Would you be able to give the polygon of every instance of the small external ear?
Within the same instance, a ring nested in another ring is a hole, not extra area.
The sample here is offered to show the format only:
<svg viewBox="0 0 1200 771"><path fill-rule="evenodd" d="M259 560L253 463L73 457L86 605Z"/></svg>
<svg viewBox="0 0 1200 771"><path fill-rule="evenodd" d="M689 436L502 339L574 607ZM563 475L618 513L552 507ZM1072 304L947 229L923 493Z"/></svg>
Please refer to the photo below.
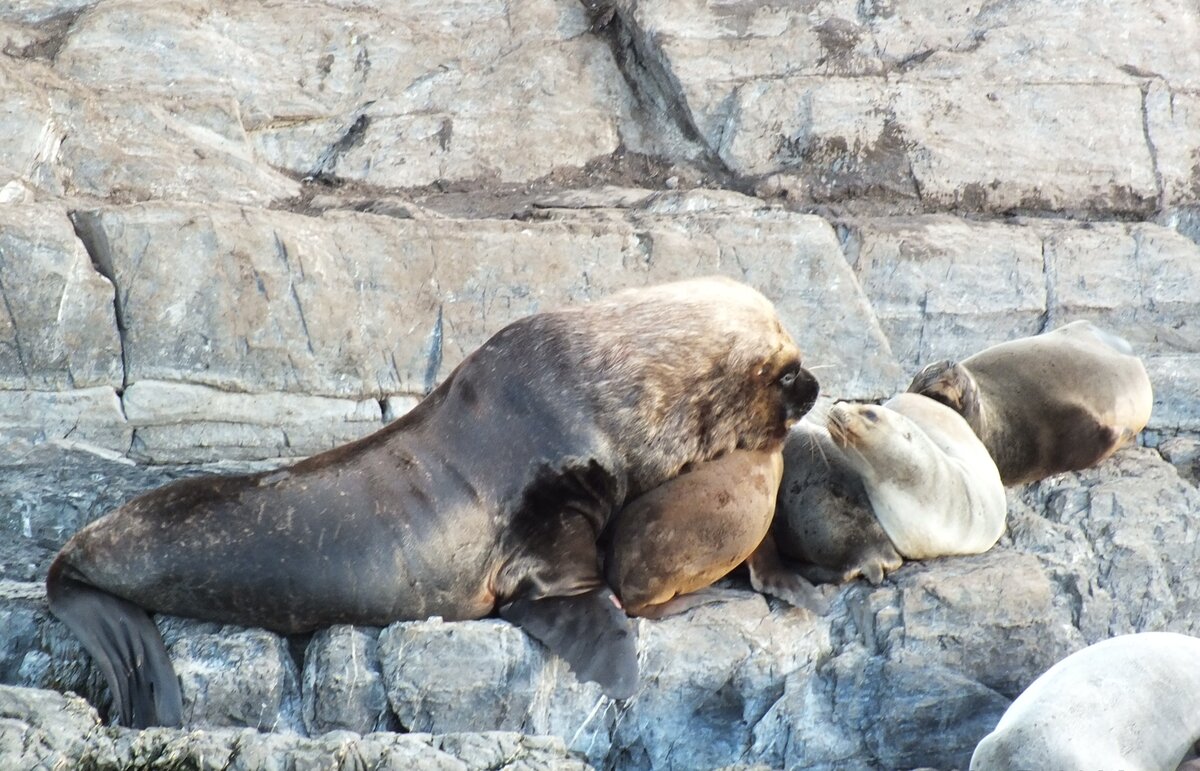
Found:
<svg viewBox="0 0 1200 771"><path fill-rule="evenodd" d="M956 410L961 412L961 388L956 387L958 368L957 363L950 360L943 360L925 366L913 379L908 388L908 392L920 394L936 400Z"/></svg>
<svg viewBox="0 0 1200 771"><path fill-rule="evenodd" d="M981 413L980 395L975 380L967 369L957 362L944 360L927 366L915 377L909 387L908 391L926 396L954 410L963 417L976 433L980 432Z"/></svg>

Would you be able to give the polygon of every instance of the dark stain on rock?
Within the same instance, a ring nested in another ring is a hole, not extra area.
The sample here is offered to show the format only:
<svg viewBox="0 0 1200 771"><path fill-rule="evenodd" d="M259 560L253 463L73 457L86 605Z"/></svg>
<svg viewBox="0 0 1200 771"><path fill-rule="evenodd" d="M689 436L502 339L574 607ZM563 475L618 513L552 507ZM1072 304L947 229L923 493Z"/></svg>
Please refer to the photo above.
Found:
<svg viewBox="0 0 1200 771"><path fill-rule="evenodd" d="M453 133L453 120L447 116L442 122L436 134L439 146L442 151L447 151L450 145Z"/></svg>
<svg viewBox="0 0 1200 771"><path fill-rule="evenodd" d="M792 138L782 138L773 158L784 170L799 173L804 179L811 198L817 202L830 202L866 197L888 200L916 199L918 195L908 156L909 143L898 123L889 117L884 122L882 130L873 142L852 145L844 136L810 138L807 142Z"/></svg>

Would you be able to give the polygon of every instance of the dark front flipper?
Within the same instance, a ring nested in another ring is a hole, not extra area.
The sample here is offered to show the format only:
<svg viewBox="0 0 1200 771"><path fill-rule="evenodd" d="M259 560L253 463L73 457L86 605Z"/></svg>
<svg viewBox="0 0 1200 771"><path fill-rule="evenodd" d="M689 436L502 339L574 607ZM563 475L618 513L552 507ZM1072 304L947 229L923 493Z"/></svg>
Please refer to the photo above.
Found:
<svg viewBox="0 0 1200 771"><path fill-rule="evenodd" d="M90 655L95 659L113 694L120 724L138 729L153 726L178 727L182 721L182 700L177 677L169 659L159 631L145 610L138 606L64 574L68 569L55 561L46 580L50 610L74 632Z"/></svg>
<svg viewBox="0 0 1200 771"><path fill-rule="evenodd" d="M637 683L636 633L631 621L619 608L612 592L605 588L573 596L552 596L534 600L520 599L502 606L499 611L501 617L518 626L566 661L580 681L598 682L608 697L624 700L632 695Z"/></svg>

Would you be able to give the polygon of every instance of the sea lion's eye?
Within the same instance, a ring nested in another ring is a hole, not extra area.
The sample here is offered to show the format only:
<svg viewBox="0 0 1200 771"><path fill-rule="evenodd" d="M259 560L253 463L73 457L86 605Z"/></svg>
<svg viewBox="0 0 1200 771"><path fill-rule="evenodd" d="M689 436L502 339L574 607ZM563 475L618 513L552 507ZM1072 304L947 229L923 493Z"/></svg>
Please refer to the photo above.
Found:
<svg viewBox="0 0 1200 771"><path fill-rule="evenodd" d="M863 411L863 416L869 421L873 423L878 422L879 416L876 410L868 408Z"/></svg>
<svg viewBox="0 0 1200 771"><path fill-rule="evenodd" d="M780 381L781 385L785 388L790 388L796 380L797 372L791 371L784 374Z"/></svg>

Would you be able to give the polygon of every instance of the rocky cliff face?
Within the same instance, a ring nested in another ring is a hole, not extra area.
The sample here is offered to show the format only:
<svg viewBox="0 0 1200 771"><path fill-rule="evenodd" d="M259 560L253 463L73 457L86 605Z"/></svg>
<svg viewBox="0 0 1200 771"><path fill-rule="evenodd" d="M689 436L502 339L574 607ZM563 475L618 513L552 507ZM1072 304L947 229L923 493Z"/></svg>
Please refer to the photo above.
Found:
<svg viewBox="0 0 1200 771"><path fill-rule="evenodd" d="M0 753L6 765L291 767L334 756L341 767L539 767L704 768L738 764L801 768L961 768L1012 697L1053 662L1088 643L1134 629L1200 633L1200 593L1188 579L1200 531L1200 10L1185 0L963 4L936 2L681 3L654 0L442 2L136 2L132 0L16 0L0 10L0 483L0 684ZM842 586L823 619L769 603L732 578L724 601L663 622L640 622L643 687L628 704L608 703L518 631L497 621L398 624L383 630L336 628L303 640L171 618L160 621L184 686L189 732L102 729L86 706L43 690L74 690L105 710L105 688L72 637L47 614L40 582L50 555L77 528L138 492L179 476L310 454L369 432L407 409L486 337L516 317L636 285L711 272L749 281L773 299L830 397L873 400L900 390L922 363L1091 317L1127 338L1145 359L1157 397L1143 441L1099 467L1010 492L1009 533L989 555L907 565L881 586Z"/></svg>

